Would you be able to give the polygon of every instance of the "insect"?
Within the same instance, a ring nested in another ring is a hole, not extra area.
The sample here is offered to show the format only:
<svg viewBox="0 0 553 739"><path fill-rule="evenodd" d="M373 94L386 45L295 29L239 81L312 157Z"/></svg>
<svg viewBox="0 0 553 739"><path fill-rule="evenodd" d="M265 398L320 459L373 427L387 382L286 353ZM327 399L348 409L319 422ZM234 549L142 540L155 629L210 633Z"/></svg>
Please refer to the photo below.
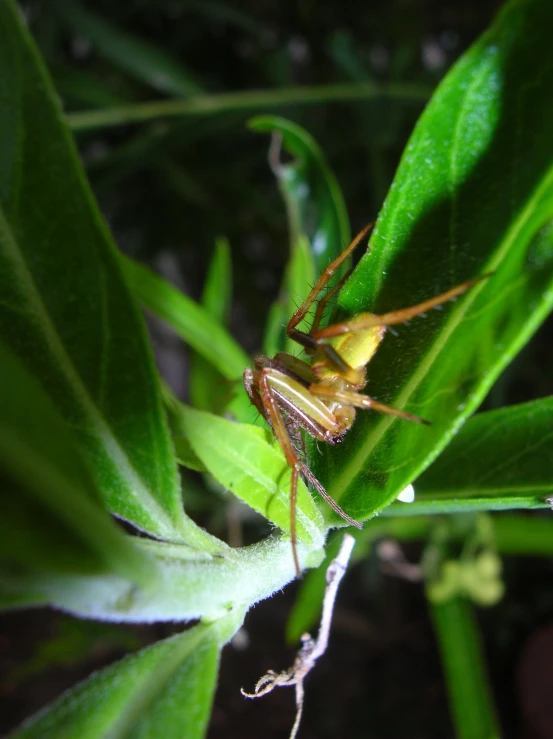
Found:
<svg viewBox="0 0 553 739"><path fill-rule="evenodd" d="M290 529L293 559L297 575L301 573L297 552L296 523L295 519L298 476L302 476L346 522L358 528L363 526L348 516L330 496L302 459L298 450L301 445L301 429L318 440L331 444L339 443L354 422L357 408L372 410L422 424L429 423L407 412L385 405L362 393L367 383L366 368L383 338L388 326L405 322L464 293L483 277L470 280L417 305L379 315L365 312L321 329L320 325L327 303L343 285L351 271L321 298L319 297L335 273L372 228L372 223L362 230L342 253L326 267L306 298L290 319L286 327L287 336L301 345L310 359L306 362L282 351L271 358L259 355L254 361L254 369L246 368L243 378L245 388L253 404L271 427L292 471L290 497ZM311 330L306 333L296 328L317 302Z"/></svg>

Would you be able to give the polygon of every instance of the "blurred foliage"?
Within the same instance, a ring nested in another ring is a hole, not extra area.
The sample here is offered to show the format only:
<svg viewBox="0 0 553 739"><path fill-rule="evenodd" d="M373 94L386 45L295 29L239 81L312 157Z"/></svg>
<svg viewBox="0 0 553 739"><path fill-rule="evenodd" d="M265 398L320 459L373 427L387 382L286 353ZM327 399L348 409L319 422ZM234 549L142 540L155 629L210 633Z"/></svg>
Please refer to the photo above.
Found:
<svg viewBox="0 0 553 739"><path fill-rule="evenodd" d="M447 68L487 25L500 3L493 1L411 3L406 0L334 3L206 2L165 0L88 3L86 11L73 0L55 4L33 0L24 5L31 27L68 112L162 98L159 81L148 84L141 72L140 43L144 55L155 49L164 57L156 60L161 73L169 66L206 93L360 82L401 83L430 93ZM208 265L208 245L224 233L232 245L235 286L235 305L231 329L250 352L260 347L264 316L277 291L289 247L283 205L266 161L267 141L246 131L245 122L255 110L229 112L211 117L185 118L79 134L79 143L93 186L121 246L135 257L152 260L165 249L175 252L188 289L198 299ZM405 143L424 103L377 99L373 101L294 106L274 109L307 129L320 145L344 192L353 232L376 217ZM135 43L115 53L109 47L122 34Z"/></svg>

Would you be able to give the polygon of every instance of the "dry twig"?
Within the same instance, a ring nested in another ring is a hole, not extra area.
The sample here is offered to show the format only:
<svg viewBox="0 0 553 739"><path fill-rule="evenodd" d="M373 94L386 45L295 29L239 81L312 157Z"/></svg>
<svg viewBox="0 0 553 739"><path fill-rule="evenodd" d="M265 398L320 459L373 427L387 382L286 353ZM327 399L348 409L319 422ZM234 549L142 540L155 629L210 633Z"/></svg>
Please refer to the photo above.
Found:
<svg viewBox="0 0 553 739"><path fill-rule="evenodd" d="M242 694L249 698L258 698L271 692L274 688L282 686L296 686L296 718L289 739L296 739L302 715L304 696L304 681L307 675L313 668L318 658L322 656L327 648L333 611L339 584L346 570L355 541L351 535L346 534L344 538L338 554L329 565L326 575L327 585L325 591L321 621L316 641L308 634L302 635L302 645L291 668L278 674L270 669L257 683L253 693L248 693L241 689Z"/></svg>

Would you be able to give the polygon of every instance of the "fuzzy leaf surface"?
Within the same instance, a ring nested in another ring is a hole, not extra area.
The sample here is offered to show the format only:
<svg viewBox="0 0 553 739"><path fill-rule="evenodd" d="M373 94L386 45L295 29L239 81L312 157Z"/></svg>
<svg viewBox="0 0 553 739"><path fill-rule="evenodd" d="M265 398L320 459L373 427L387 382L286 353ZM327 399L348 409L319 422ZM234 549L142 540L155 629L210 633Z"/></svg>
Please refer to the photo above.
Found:
<svg viewBox="0 0 553 739"><path fill-rule="evenodd" d="M122 278L115 249L83 173L72 139L66 128L52 84L13 2L0 2L0 336L43 387L74 434L88 460L104 500L112 512L156 536L176 540L183 538L186 521L182 510L174 456L163 413L158 380L143 323Z"/></svg>
<svg viewBox="0 0 553 739"><path fill-rule="evenodd" d="M223 619L206 624L200 624L185 632L161 641L102 670L68 692L48 708L38 714L10 735L10 739L95 739L108 736L112 739L152 739L156 737L200 739L204 736L208 721L217 674L220 650L241 624L242 614L233 614Z"/></svg>
<svg viewBox="0 0 553 739"><path fill-rule="evenodd" d="M2 563L2 605L10 605L8 596L35 602L42 600L39 587L28 583L34 575L46 576L51 582L69 576L82 577L85 583L90 575L119 575L132 583L149 584L154 568L148 557L134 546L132 539L120 530L104 507L89 470L74 444L70 433L56 412L50 400L13 354L0 343L0 508L0 559Z"/></svg>

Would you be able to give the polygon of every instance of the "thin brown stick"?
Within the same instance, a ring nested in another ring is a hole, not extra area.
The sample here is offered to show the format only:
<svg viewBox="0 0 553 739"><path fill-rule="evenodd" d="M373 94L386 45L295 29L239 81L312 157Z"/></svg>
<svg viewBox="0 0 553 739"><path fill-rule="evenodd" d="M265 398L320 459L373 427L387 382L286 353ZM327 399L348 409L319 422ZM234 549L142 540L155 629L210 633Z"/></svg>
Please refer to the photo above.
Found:
<svg viewBox="0 0 553 739"><path fill-rule="evenodd" d="M257 682L253 693L248 693L241 689L242 695L249 698L258 698L271 692L277 687L288 686L296 686L296 716L289 739L295 739L301 722L304 700L304 681L307 675L313 668L318 660L326 651L328 644L333 613L338 587L347 567L355 541L351 535L345 534L338 554L328 567L326 575L327 585L325 591L321 620L317 639L313 640L309 634L303 634L302 639L302 646L297 655L292 667L281 673L270 670Z"/></svg>

